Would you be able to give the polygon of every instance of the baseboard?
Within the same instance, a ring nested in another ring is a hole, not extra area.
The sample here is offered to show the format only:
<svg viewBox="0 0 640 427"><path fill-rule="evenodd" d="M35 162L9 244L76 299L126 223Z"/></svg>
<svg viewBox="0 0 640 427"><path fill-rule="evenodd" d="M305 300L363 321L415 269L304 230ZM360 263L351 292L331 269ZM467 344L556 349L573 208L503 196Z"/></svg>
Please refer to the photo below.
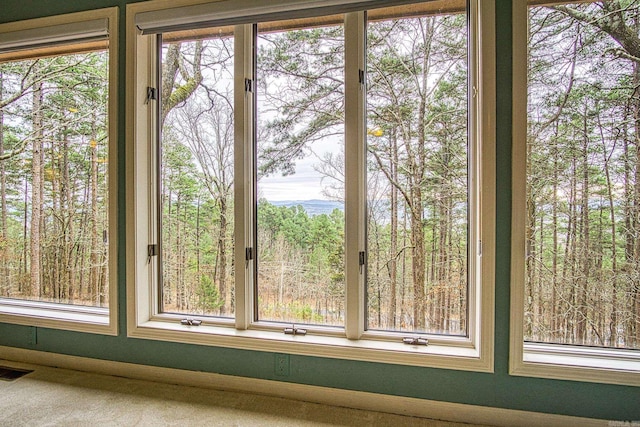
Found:
<svg viewBox="0 0 640 427"><path fill-rule="evenodd" d="M0 346L0 358L18 365L23 363L47 366L110 375L115 375L136 379L213 389L259 394L330 405L448 421L501 426L565 426L569 425L592 426L608 426L607 421L593 419L480 406L403 397L283 382L151 366L87 358L9 347Z"/></svg>

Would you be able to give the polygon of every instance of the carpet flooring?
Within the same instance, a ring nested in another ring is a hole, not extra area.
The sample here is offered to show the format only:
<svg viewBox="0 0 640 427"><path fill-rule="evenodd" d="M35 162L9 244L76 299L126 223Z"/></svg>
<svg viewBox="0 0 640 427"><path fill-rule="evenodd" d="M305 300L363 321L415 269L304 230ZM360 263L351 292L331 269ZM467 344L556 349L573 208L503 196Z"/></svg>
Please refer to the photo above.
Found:
<svg viewBox="0 0 640 427"><path fill-rule="evenodd" d="M17 364L0 360L0 366L34 370L14 380L0 380L0 427L33 426L239 426L396 426L461 427L470 425L317 404L274 397L181 386L32 365Z"/></svg>

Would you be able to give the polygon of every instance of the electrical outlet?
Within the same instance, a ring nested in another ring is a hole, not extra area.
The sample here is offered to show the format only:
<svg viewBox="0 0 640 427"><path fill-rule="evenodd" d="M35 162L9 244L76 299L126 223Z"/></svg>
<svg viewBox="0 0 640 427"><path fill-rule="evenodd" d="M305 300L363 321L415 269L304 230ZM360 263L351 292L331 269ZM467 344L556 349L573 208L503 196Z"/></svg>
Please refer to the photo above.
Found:
<svg viewBox="0 0 640 427"><path fill-rule="evenodd" d="M289 376L290 370L290 359L288 354L275 354L275 374L278 376Z"/></svg>

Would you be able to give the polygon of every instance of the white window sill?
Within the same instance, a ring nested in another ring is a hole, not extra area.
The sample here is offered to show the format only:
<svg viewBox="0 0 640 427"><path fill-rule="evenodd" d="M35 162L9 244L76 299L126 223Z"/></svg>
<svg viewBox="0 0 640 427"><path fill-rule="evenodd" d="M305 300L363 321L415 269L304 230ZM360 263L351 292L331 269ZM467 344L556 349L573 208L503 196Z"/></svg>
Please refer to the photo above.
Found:
<svg viewBox="0 0 640 427"><path fill-rule="evenodd" d="M104 308L42 302L28 301L0 298L0 322L67 330L112 335L116 335L117 333L114 321L110 321L109 308Z"/></svg>
<svg viewBox="0 0 640 427"><path fill-rule="evenodd" d="M184 326L179 321L151 320L129 329L129 337L166 341L252 350L335 358L353 360L485 372L490 372L494 366L487 366L486 358L480 358L478 350L473 348L469 340L452 337L447 344L447 337L441 338L435 343L430 342L427 346L402 344L400 334L397 341L376 339L373 333L359 340L350 340L339 334L318 335L310 332L306 335L286 335L282 331L258 329L238 330L232 327L214 325ZM413 336L409 333L405 336Z"/></svg>
<svg viewBox="0 0 640 427"><path fill-rule="evenodd" d="M523 361L513 370L512 375L530 376L557 379L640 386L640 351L615 349L532 343L524 343Z"/></svg>

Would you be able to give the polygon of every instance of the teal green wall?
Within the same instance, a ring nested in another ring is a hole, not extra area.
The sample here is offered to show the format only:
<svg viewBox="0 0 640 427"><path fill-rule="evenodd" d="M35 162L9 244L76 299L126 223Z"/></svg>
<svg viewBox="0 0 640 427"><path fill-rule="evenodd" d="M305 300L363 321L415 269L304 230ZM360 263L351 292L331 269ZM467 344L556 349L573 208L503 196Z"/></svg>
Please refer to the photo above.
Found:
<svg viewBox="0 0 640 427"><path fill-rule="evenodd" d="M290 375L285 379L289 382L451 402L615 420L640 420L640 388L567 381L514 377L508 375L511 184L511 0L496 0L497 51L497 212L495 374L490 374L403 366L292 355L290 359ZM274 373L274 355L270 353L132 339L126 337L124 242L126 238L124 210L120 210L119 217L121 248L117 264L121 275L119 282L120 336L112 337L0 323L0 345L93 358L281 381ZM126 0L0 0L0 23L111 6L120 6L120 30L119 151L124 152L125 64L125 12ZM123 174L119 178L119 189L125 189L125 180ZM125 206L123 190L118 201L120 206ZM119 158L119 168L124 171L124 158Z"/></svg>

